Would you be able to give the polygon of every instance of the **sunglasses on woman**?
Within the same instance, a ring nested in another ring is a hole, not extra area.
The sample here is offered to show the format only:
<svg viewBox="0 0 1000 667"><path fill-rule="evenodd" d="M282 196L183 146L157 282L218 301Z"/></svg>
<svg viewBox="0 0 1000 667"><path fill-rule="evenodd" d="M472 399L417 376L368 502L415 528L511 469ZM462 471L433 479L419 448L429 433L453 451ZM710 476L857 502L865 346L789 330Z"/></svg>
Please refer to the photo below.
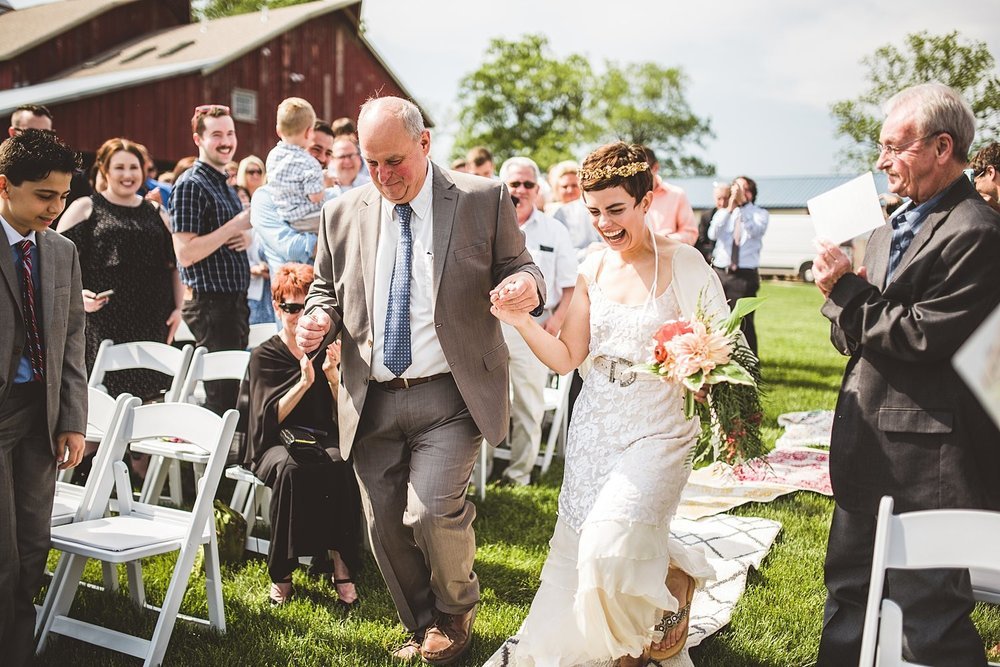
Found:
<svg viewBox="0 0 1000 667"><path fill-rule="evenodd" d="M278 306L281 310L289 314L295 314L300 312L304 309L305 305L304 303L287 303L283 301L278 304Z"/></svg>

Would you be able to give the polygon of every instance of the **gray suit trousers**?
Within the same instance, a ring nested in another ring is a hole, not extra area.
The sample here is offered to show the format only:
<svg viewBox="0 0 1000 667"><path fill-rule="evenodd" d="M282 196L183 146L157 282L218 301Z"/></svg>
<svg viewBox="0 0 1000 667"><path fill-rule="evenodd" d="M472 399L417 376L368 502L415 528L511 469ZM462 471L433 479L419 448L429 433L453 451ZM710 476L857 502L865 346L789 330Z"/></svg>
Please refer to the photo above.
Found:
<svg viewBox="0 0 1000 667"><path fill-rule="evenodd" d="M0 663L14 667L30 664L34 651L34 628L36 613L32 602L40 588L50 544L50 528L56 468L46 429L45 391L44 382L28 389L15 385L0 407L0 592Z"/></svg>
<svg viewBox="0 0 1000 667"><path fill-rule="evenodd" d="M475 539L472 523L476 515L475 506L466 499L466 489L483 439L451 376L408 388L391 390L372 382L368 391L352 453L374 555L404 626L413 633L423 630L433 621L435 609L450 614L465 613L479 601L479 582L473 570Z"/></svg>

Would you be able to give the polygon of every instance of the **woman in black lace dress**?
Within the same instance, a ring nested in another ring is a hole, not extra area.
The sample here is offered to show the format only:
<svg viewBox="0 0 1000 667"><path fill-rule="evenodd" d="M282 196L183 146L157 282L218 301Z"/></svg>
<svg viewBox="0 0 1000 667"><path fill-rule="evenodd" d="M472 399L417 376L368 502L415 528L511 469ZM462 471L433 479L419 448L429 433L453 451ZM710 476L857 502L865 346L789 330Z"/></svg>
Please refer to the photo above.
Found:
<svg viewBox="0 0 1000 667"><path fill-rule="evenodd" d="M169 217L158 203L143 200L137 193L144 181L143 156L140 147L127 139L115 138L104 142L97 154L97 166L106 183L104 190L73 202L60 220L57 231L74 241L79 251L83 281L82 297L87 315L86 338L86 358L88 373L92 370L99 345L104 338L117 343L140 341L171 342L181 318L183 295L172 244ZM112 396L126 391L147 400L158 397L169 384L169 378L155 371L135 370L111 373L106 376L105 385ZM102 296L109 289L113 294Z"/></svg>

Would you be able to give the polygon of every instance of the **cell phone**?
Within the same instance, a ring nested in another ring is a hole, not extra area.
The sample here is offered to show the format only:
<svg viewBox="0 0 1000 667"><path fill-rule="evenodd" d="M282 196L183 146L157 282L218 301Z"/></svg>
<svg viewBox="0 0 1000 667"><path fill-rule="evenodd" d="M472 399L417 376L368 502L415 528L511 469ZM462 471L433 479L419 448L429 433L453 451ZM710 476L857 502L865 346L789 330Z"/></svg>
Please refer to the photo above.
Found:
<svg viewBox="0 0 1000 667"><path fill-rule="evenodd" d="M96 300L103 299L109 297L114 294L114 289L110 289L97 293L94 298Z"/></svg>

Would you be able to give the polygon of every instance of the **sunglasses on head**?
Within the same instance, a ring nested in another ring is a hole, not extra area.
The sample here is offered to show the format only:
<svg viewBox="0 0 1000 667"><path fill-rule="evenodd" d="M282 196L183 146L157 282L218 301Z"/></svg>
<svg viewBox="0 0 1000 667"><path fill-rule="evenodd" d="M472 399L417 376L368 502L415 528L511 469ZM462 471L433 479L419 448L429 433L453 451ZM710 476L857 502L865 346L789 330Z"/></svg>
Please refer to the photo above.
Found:
<svg viewBox="0 0 1000 667"><path fill-rule="evenodd" d="M536 187L537 183L533 181L513 181L508 183L509 189L516 189L523 185L527 189L533 189Z"/></svg>
<svg viewBox="0 0 1000 667"><path fill-rule="evenodd" d="M289 314L295 314L301 312L305 307L305 303L288 303L283 301L278 304L278 306L281 310Z"/></svg>
<svg viewBox="0 0 1000 667"><path fill-rule="evenodd" d="M204 114L221 113L224 115L230 115L230 107L224 105L214 104L197 105L194 109L194 114Z"/></svg>

